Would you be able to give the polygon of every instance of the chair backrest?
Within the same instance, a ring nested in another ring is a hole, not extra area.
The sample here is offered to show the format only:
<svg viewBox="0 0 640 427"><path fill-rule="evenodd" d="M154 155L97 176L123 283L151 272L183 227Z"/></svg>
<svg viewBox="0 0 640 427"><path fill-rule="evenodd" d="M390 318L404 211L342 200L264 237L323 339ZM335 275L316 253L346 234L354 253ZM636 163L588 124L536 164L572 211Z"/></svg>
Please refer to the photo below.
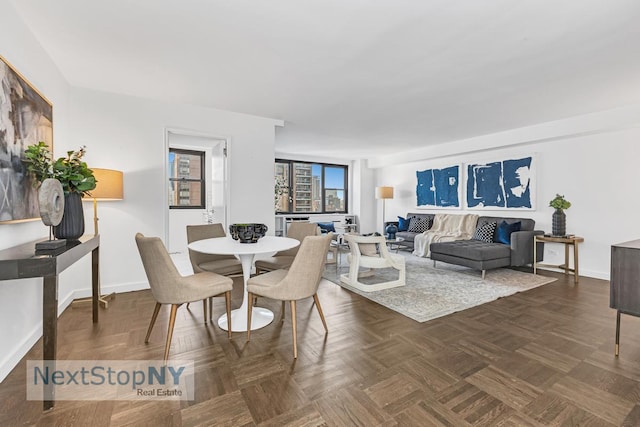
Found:
<svg viewBox="0 0 640 427"><path fill-rule="evenodd" d="M213 224L191 225L187 225L187 242L190 243L205 239L227 236L221 223L215 223ZM206 254L188 249L189 256L194 272L201 272L204 271L197 266L208 261L213 261L223 259L236 259L233 255Z"/></svg>
<svg viewBox="0 0 640 427"><path fill-rule="evenodd" d="M179 282L181 281L182 277L175 266L162 241L157 237L146 237L138 232L135 237L136 242L152 293L157 302L165 304L175 302L180 292Z"/></svg>
<svg viewBox="0 0 640 427"><path fill-rule="evenodd" d="M349 244L350 250L352 256L365 256L374 257L389 258L390 254L387 249L385 236L365 236L353 234L346 234L345 238Z"/></svg>
<svg viewBox="0 0 640 427"><path fill-rule="evenodd" d="M287 230L287 237L296 239L301 242L303 241L305 237L310 236L319 235L319 228L316 223L304 222L292 222L289 226ZM296 256L299 250L300 246L295 247L284 251L277 252L276 256Z"/></svg>
<svg viewBox="0 0 640 427"><path fill-rule="evenodd" d="M318 235L308 236L304 238L300 246L297 254L285 278L276 285L279 298L285 300L296 300L313 296L317 291L322 275L332 237L332 232L324 235Z"/></svg>

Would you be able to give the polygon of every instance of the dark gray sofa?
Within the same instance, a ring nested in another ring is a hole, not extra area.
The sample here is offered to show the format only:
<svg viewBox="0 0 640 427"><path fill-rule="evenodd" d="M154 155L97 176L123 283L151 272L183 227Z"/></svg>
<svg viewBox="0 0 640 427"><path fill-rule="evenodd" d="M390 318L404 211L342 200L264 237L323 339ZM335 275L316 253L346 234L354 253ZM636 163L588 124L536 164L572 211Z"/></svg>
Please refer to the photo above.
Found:
<svg viewBox="0 0 640 427"><path fill-rule="evenodd" d="M448 242L430 243L430 258L435 262L440 261L481 270L484 279L486 270L503 267L514 266L525 266L533 263L533 236L545 234L540 230L534 230L536 221L526 218L479 216L476 228L480 227L489 222L495 222L499 225L503 220L510 224L516 222L521 221L521 230L510 234L510 245L495 242L489 243L477 240L461 240ZM413 245L414 238L418 233L406 232L397 232L397 236L405 239ZM537 249L537 262L542 261L544 250L543 243L539 242ZM433 218L436 214L409 213L407 217L416 216L429 216Z"/></svg>
<svg viewBox="0 0 640 427"><path fill-rule="evenodd" d="M396 233L396 238L404 240L400 244L405 247L409 249L413 249L414 241L415 236L420 233L411 232L407 231L400 231ZM406 218L409 218L413 216L425 218L426 217L430 218L432 224L435 214L431 213L409 213ZM389 221L385 223L385 227L390 224L399 225L399 221Z"/></svg>
<svg viewBox="0 0 640 427"><path fill-rule="evenodd" d="M526 218L494 217L482 216L478 218L477 227L480 227L489 222L495 222L499 225L504 220L509 224L520 221L521 225L521 230L512 233L510 237L510 245L495 242L489 243L476 240L464 240L448 242L434 243L430 244L431 258L434 262L440 261L481 270L484 279L486 270L491 269L510 266L525 266L533 263L533 236L545 234L540 230L534 230L535 224L534 220ZM543 243L539 241L537 249L537 261L541 262L544 250Z"/></svg>

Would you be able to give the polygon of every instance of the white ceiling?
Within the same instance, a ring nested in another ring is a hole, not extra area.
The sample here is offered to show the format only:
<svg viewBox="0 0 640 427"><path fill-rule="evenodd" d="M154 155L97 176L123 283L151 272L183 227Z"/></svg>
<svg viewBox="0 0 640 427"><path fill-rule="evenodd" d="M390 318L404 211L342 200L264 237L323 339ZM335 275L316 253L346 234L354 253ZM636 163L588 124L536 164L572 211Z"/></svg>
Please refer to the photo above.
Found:
<svg viewBox="0 0 640 427"><path fill-rule="evenodd" d="M640 102L640 0L165 0L114 0L106 1L68 0L14 0L15 7L71 85L168 101L193 104L284 120L285 127L278 130L276 145L277 152L337 157L369 158L401 150L409 150Z"/></svg>

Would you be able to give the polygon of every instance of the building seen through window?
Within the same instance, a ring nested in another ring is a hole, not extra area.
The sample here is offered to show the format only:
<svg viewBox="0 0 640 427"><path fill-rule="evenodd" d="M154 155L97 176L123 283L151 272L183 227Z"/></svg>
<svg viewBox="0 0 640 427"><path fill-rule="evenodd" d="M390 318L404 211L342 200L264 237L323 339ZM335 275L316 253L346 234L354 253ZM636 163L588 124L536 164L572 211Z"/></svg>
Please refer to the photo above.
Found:
<svg viewBox="0 0 640 427"><path fill-rule="evenodd" d="M168 173L169 177L169 207L173 209L180 208L205 209L205 204L204 159L204 152L175 149L171 148L169 151Z"/></svg>
<svg viewBox="0 0 640 427"><path fill-rule="evenodd" d="M347 213L347 184L348 170L347 166L284 160L276 160L275 167L275 212L286 213Z"/></svg>

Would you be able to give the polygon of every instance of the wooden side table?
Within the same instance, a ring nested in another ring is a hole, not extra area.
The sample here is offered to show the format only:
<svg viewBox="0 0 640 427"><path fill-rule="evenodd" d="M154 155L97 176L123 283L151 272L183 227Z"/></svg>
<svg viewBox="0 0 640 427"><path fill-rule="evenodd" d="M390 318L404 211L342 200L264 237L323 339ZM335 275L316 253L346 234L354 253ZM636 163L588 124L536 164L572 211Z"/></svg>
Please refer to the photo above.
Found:
<svg viewBox="0 0 640 427"><path fill-rule="evenodd" d="M562 269L567 274L571 271L574 275L574 283L578 283L579 279L579 267L578 244L584 242L584 238L577 236L559 236L538 235L534 236L533 249L534 253L533 258L534 261L533 266L534 274L537 274L537 267L542 266L547 266ZM537 242L554 243L559 243L564 244L565 250L565 262L561 265L556 265L540 263L536 262L537 256ZM569 247L573 245L573 268L569 268Z"/></svg>

